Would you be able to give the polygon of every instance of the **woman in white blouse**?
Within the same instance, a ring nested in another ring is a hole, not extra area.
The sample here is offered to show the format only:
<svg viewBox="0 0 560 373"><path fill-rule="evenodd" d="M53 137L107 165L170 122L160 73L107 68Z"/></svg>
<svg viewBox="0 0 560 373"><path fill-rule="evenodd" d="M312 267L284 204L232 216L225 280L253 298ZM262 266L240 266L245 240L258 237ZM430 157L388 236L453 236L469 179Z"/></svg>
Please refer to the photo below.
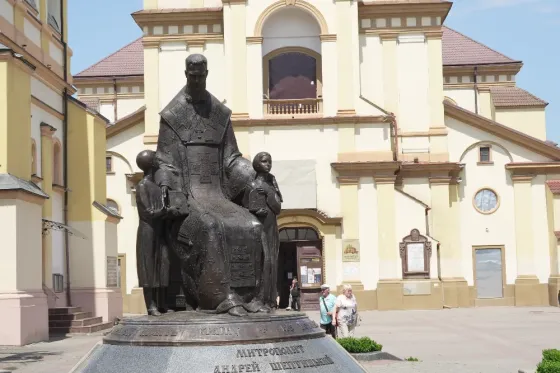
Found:
<svg viewBox="0 0 560 373"><path fill-rule="evenodd" d="M343 293L337 297L336 304L333 315L333 319L336 320L337 330L337 337L340 338L353 337L358 318L357 309L357 302L355 297L353 294L351 285L345 284L347 285L343 285Z"/></svg>

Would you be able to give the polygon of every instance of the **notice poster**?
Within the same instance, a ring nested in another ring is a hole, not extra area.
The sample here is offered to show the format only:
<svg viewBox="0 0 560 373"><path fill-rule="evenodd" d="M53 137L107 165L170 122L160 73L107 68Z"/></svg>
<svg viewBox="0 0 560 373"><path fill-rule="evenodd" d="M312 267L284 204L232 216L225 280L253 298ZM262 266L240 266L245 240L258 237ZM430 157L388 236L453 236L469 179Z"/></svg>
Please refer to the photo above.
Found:
<svg viewBox="0 0 560 373"><path fill-rule="evenodd" d="M318 268L314 269L314 281L316 284L320 284L322 282L321 275L321 268Z"/></svg>

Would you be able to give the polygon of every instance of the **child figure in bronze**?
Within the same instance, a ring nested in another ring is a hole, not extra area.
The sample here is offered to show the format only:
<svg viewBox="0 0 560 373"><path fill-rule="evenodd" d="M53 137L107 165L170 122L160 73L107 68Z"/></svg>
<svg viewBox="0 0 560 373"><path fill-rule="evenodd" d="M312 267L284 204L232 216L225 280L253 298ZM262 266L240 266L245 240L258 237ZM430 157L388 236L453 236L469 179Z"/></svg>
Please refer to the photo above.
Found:
<svg viewBox="0 0 560 373"><path fill-rule="evenodd" d="M139 281L139 286L143 288L144 297L148 314L155 316L161 315L159 308L168 312L164 299L166 288L169 282L169 257L167 249L162 239L163 219L166 214L166 209L160 187L154 182L155 164L155 152L148 150L144 150L137 155L136 162L138 166L144 173L144 178L136 185L136 200L139 217L139 225L137 235L136 251L137 259L137 270Z"/></svg>
<svg viewBox="0 0 560 373"><path fill-rule="evenodd" d="M272 159L270 154L266 152L260 152L254 158L253 163L253 167L256 172L255 180L252 182L248 198L247 205L250 211L257 216L263 225L263 230L266 241L262 271L260 291L258 298L263 302L265 308L269 310L277 306L277 266L279 247L279 237L277 221L277 216L281 210L282 196L275 178L270 172L272 165Z"/></svg>

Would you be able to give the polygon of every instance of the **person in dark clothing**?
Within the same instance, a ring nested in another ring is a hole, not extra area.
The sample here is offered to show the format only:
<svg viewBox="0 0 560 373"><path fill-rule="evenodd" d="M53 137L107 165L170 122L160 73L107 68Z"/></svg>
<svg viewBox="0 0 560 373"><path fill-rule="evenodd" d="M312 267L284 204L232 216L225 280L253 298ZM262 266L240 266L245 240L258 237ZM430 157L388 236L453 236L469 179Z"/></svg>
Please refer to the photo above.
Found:
<svg viewBox="0 0 560 373"><path fill-rule="evenodd" d="M292 284L290 288L290 294L292 298L292 302L291 306L293 310L298 311L300 311L300 289L298 281L295 277L292 282Z"/></svg>

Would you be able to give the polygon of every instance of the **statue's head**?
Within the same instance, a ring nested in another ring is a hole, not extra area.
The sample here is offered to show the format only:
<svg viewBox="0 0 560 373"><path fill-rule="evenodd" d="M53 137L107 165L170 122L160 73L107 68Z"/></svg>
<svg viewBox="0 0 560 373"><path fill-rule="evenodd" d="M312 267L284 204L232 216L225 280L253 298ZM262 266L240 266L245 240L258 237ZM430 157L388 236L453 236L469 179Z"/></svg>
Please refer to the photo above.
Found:
<svg viewBox="0 0 560 373"><path fill-rule="evenodd" d="M138 154L136 158L136 162L139 168L145 173L149 173L154 167L155 156L155 152L151 150L143 150Z"/></svg>
<svg viewBox="0 0 560 373"><path fill-rule="evenodd" d="M189 92L192 96L199 95L203 94L206 90L206 80L208 73L207 65L207 61L206 57L200 54L192 54L187 57L185 62L186 68L185 73L187 80L187 87Z"/></svg>
<svg viewBox="0 0 560 373"><path fill-rule="evenodd" d="M271 155L267 152L260 152L254 157L253 162L253 166L254 170L258 173L269 173L271 169L272 165L272 160Z"/></svg>

